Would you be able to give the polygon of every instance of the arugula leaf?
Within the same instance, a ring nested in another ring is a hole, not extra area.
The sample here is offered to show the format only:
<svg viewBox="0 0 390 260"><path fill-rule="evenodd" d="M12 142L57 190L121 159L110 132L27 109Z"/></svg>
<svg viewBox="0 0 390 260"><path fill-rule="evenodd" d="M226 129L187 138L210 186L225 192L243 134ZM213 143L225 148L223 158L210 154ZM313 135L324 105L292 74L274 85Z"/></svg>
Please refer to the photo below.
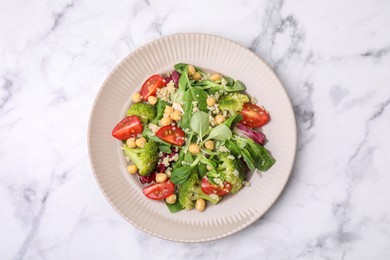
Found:
<svg viewBox="0 0 390 260"><path fill-rule="evenodd" d="M165 108L165 107L169 104L161 99L158 99L156 106L156 117L150 122L157 125L159 121L163 116Z"/></svg>
<svg viewBox="0 0 390 260"><path fill-rule="evenodd" d="M172 172L171 176L171 180L174 184L178 185L182 184L186 181L193 170L193 168L189 166L181 166L183 167L175 168Z"/></svg>
<svg viewBox="0 0 390 260"><path fill-rule="evenodd" d="M201 137L203 137L207 131L210 125L209 122L209 118L208 114L202 111L199 111L192 115L190 122L190 125L193 131L199 135Z"/></svg>
<svg viewBox="0 0 390 260"><path fill-rule="evenodd" d="M224 124L221 124L212 129L207 139L206 140L212 139L222 141L229 139L232 137L232 132L229 127Z"/></svg>
<svg viewBox="0 0 390 260"><path fill-rule="evenodd" d="M175 200L177 201L173 204L168 204L166 201L165 204L166 204L168 208L171 213L175 213L180 211L184 209L182 205L180 204L179 200Z"/></svg>
<svg viewBox="0 0 390 260"><path fill-rule="evenodd" d="M226 125L230 128L233 125L239 122L243 119L243 116L240 114L236 114L232 116L227 119L224 123Z"/></svg>

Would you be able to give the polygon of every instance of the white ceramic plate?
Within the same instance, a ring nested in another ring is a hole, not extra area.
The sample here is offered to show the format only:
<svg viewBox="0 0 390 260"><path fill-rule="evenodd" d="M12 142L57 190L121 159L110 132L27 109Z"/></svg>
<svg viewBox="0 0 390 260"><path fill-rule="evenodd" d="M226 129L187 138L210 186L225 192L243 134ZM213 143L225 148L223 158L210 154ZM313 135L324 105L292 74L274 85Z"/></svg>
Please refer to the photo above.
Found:
<svg viewBox="0 0 390 260"><path fill-rule="evenodd" d="M296 127L294 115L290 101L281 83L270 69L258 56L235 42L216 36L200 34L178 34L156 40L136 50L126 57L110 74L99 91L92 109L89 125L88 138L90 161L99 186L109 202L126 220L143 231L161 238L183 242L197 242L213 240L230 235L248 226L264 214L276 200L285 186L293 165L296 149ZM173 69L173 65L180 62L187 63L224 74L244 82L248 93L258 98L260 104L264 106L270 113L272 121L263 128L268 140L266 147L276 159L276 164L266 173L254 173L250 179L251 187L245 187L235 195L224 199L217 206L210 206L202 214L195 210L171 214L164 203L151 200L145 197L137 178L128 174L126 168L126 162L120 148L121 142L111 136L112 129L124 116L129 106L132 93L152 74L168 72Z"/></svg>

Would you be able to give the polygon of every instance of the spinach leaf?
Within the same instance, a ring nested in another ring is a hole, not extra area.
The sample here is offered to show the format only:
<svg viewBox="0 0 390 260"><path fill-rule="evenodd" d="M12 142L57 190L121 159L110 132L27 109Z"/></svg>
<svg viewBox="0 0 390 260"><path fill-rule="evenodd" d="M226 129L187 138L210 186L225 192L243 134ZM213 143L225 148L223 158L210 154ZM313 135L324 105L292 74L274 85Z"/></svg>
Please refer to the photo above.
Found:
<svg viewBox="0 0 390 260"><path fill-rule="evenodd" d="M226 80L226 86L231 86L235 83L234 82L233 78L226 76L222 77Z"/></svg>
<svg viewBox="0 0 390 260"><path fill-rule="evenodd" d="M207 131L210 125L209 122L209 118L208 114L202 111L199 111L192 115L190 122L190 125L193 131L199 135L201 137L203 137Z"/></svg>
<svg viewBox="0 0 390 260"><path fill-rule="evenodd" d="M171 147L171 144L168 143L162 140L155 135L151 130L146 127L144 127L142 134L143 136L152 141L158 143L162 144L166 146Z"/></svg>
<svg viewBox="0 0 390 260"><path fill-rule="evenodd" d="M191 87L191 84L188 77L188 67L185 67L185 68L182 73L179 79L178 86L181 91L185 91L187 89Z"/></svg>
<svg viewBox="0 0 390 260"><path fill-rule="evenodd" d="M249 144L251 148L252 152L250 153L253 155L255 167L261 171L266 171L274 165L275 161L275 160L264 147L254 142L250 142Z"/></svg>
<svg viewBox="0 0 390 260"><path fill-rule="evenodd" d="M225 144L227 148L231 151L233 155L237 156L241 154L241 151L237 144L234 141L230 140L226 140Z"/></svg>
<svg viewBox="0 0 390 260"><path fill-rule="evenodd" d="M187 64L181 63L177 63L179 64L174 65L175 70L179 72L180 73L182 73L185 68L186 68Z"/></svg>
<svg viewBox="0 0 390 260"><path fill-rule="evenodd" d="M239 122L243 119L243 116L241 114L237 114L235 115L230 117L223 123L226 125L230 128L233 125Z"/></svg>
<svg viewBox="0 0 390 260"><path fill-rule="evenodd" d="M168 204L166 201L165 204L166 204L168 208L171 213L175 213L180 211L184 209L182 205L180 204L179 200L175 200L177 201L173 204Z"/></svg>
<svg viewBox="0 0 390 260"><path fill-rule="evenodd" d="M189 88L188 90L184 92L183 99L184 102L183 107L184 112L182 118L182 119L180 122L180 126L183 128L189 128L190 126L190 121L192 113L193 106L192 104L193 100L192 96L191 91Z"/></svg>
<svg viewBox="0 0 390 260"><path fill-rule="evenodd" d="M229 139L232 137L232 132L229 127L224 124L221 124L212 129L207 139L206 140L212 139L222 141Z"/></svg>
<svg viewBox="0 0 390 260"><path fill-rule="evenodd" d="M194 101L197 101L197 107L202 111L207 111L207 99L208 95L207 94L204 90L196 88L190 87L191 91L192 97Z"/></svg>
<svg viewBox="0 0 390 260"><path fill-rule="evenodd" d="M251 171L253 172L256 168L254 164L255 163L254 160L248 150L244 149L241 150L241 155L243 156L244 160L245 161L247 165L250 170Z"/></svg>
<svg viewBox="0 0 390 260"><path fill-rule="evenodd" d="M241 91L246 89L245 85L239 80L236 80L233 85L234 86L225 86L225 90L229 92Z"/></svg>
<svg viewBox="0 0 390 260"><path fill-rule="evenodd" d="M193 168L189 166L181 166L183 167L175 168L172 172L171 176L171 180L174 184L178 185L182 184L186 181L193 170Z"/></svg>
<svg viewBox="0 0 390 260"><path fill-rule="evenodd" d="M172 153L171 147L167 145L159 145L159 150L164 153L168 153L168 154Z"/></svg>
<svg viewBox="0 0 390 260"><path fill-rule="evenodd" d="M199 163L197 168L198 170L198 172L201 178L205 176L207 173L208 172L206 164L200 163Z"/></svg>
<svg viewBox="0 0 390 260"><path fill-rule="evenodd" d="M161 99L158 99L158 101L156 105L156 117L150 122L157 125L159 121L163 116L165 108L165 107L169 104Z"/></svg>

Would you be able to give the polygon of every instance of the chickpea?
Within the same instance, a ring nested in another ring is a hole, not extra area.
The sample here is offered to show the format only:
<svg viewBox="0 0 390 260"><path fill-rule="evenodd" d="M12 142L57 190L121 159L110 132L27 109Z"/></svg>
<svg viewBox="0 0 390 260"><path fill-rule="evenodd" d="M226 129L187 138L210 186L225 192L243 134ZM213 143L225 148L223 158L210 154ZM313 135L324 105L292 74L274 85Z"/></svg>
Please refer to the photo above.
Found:
<svg viewBox="0 0 390 260"><path fill-rule="evenodd" d="M206 149L210 150L214 150L214 141L210 140L206 141L204 145Z"/></svg>
<svg viewBox="0 0 390 260"><path fill-rule="evenodd" d="M154 96L150 96L148 97L148 101L151 105L155 105L156 104L158 99L156 99L158 98Z"/></svg>
<svg viewBox="0 0 390 260"><path fill-rule="evenodd" d="M145 147L144 146L147 142L147 140L143 137L138 138L135 142L137 147L141 148Z"/></svg>
<svg viewBox="0 0 390 260"><path fill-rule="evenodd" d="M135 165L129 165L127 169L128 173L133 174L137 173L138 169Z"/></svg>
<svg viewBox="0 0 390 260"><path fill-rule="evenodd" d="M132 101L135 103L138 103L142 101L142 98L139 92L135 92L137 93L134 93L132 97Z"/></svg>
<svg viewBox="0 0 390 260"><path fill-rule="evenodd" d="M211 171L213 169L210 165L206 165L206 169L209 171Z"/></svg>
<svg viewBox="0 0 390 260"><path fill-rule="evenodd" d="M182 116L182 115L181 111L177 110L175 110L170 116L171 119L175 121L180 121Z"/></svg>
<svg viewBox="0 0 390 260"><path fill-rule="evenodd" d="M168 177L167 176L165 173L157 173L155 179L157 180L155 181L161 183L166 181Z"/></svg>
<svg viewBox="0 0 390 260"><path fill-rule="evenodd" d="M134 138L131 138L127 139L126 143L129 148L135 148L136 147L136 143Z"/></svg>
<svg viewBox="0 0 390 260"><path fill-rule="evenodd" d="M200 148L197 144L193 143L191 144L190 144L188 149L190 153L194 154L198 154L200 152Z"/></svg>
<svg viewBox="0 0 390 260"><path fill-rule="evenodd" d="M195 205L195 209L199 211L199 212L203 212L205 209L206 204L204 199L197 199Z"/></svg>
<svg viewBox="0 0 390 260"><path fill-rule="evenodd" d="M167 117L171 115L174 111L174 109L170 106L166 106L164 112L164 117Z"/></svg>
<svg viewBox="0 0 390 260"><path fill-rule="evenodd" d="M174 204L176 202L177 198L176 194L172 194L165 199L168 204Z"/></svg>
<svg viewBox="0 0 390 260"><path fill-rule="evenodd" d="M196 71L194 66L192 65L188 65L188 74L191 76L195 75Z"/></svg>
<svg viewBox="0 0 390 260"><path fill-rule="evenodd" d="M208 97L206 101L208 106L214 106L214 105L216 102L215 98L211 97Z"/></svg>
<svg viewBox="0 0 390 260"><path fill-rule="evenodd" d="M196 72L192 77L194 80L199 81L201 78L202 77L200 73L198 72Z"/></svg>
<svg viewBox="0 0 390 260"><path fill-rule="evenodd" d="M169 117L165 117L161 119L160 122L160 126L167 126L171 124L172 123L172 119Z"/></svg>
<svg viewBox="0 0 390 260"><path fill-rule="evenodd" d="M215 120L215 122L219 125L223 123L226 119L223 115L217 115L214 120Z"/></svg>
<svg viewBox="0 0 390 260"><path fill-rule="evenodd" d="M216 81L220 81L222 78L222 76L220 74L216 73L217 74L213 74L210 76L210 80L214 82Z"/></svg>

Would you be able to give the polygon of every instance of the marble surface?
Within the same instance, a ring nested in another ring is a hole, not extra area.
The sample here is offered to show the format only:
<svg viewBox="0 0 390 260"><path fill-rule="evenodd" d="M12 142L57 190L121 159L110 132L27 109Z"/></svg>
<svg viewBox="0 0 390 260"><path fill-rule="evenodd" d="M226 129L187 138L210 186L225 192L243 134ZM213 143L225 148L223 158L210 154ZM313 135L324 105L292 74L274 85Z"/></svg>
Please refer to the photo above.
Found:
<svg viewBox="0 0 390 260"><path fill-rule="evenodd" d="M383 0L312 1L248 0L216 1L166 1L150 0L104 1L100 0L30 1L0 1L0 259L282 259L390 259L390 2ZM155 238L131 226L114 211L101 193L92 174L88 159L86 137L89 114L95 95L107 75L130 51L154 39L179 32L202 32L223 36L243 44L258 54L274 69L286 88L294 106L299 130L298 154L292 176L282 196L267 214L245 230L224 239L201 244L182 244Z"/></svg>

